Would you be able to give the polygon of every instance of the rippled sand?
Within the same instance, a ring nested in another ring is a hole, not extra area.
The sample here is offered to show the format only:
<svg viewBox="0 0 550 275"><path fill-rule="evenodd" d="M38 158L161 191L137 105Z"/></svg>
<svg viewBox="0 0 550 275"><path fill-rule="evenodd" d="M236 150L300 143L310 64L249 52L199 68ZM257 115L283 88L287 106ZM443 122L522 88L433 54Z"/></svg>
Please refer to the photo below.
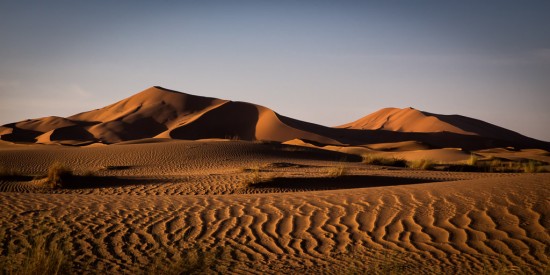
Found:
<svg viewBox="0 0 550 275"><path fill-rule="evenodd" d="M40 187L39 181L26 178L0 178L0 218L3 240L0 244L1 254L14 253L23 255L30 246L29 241L36 232L41 232L66 245L73 266L78 272L93 273L99 272L130 273L142 272L161 259L162 265L170 265L181 255L193 250L201 257L215 257L208 267L209 271L241 273L331 273L335 274L372 272L476 274L520 269L526 273L543 273L549 267L550 177L546 174L502 174L425 171L365 165L349 155L310 148L261 143L228 141L169 141L163 142L103 146L83 148L39 145L21 146L4 144L0 150L0 164L30 175L43 173L53 161L61 161L82 176L69 189L51 190ZM261 184L249 184L257 179L268 181ZM335 169L342 171L342 175L333 176Z"/></svg>

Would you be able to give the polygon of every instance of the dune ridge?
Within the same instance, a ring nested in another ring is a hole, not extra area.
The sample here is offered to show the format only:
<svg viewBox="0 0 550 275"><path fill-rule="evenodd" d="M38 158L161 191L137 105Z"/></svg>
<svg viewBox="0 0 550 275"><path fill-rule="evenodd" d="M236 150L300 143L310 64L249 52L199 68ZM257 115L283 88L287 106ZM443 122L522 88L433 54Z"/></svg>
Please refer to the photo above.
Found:
<svg viewBox="0 0 550 275"><path fill-rule="evenodd" d="M480 120L459 115L444 115L431 113L417 110L411 107L402 109L396 108L385 108L352 122L337 127L337 128L370 130L383 130L401 132L423 133L440 132L447 132L465 135L474 135L492 138L499 138L507 140L519 140L527 138L516 132L485 122Z"/></svg>
<svg viewBox="0 0 550 275"><path fill-rule="evenodd" d="M435 132L449 132L467 135L473 135L478 133L466 131L450 123L441 120L436 116L427 114L410 107L405 109L391 108L385 108L373 113L353 122L339 126L337 128L372 130L382 130L402 132L420 132L424 133Z"/></svg>
<svg viewBox="0 0 550 275"><path fill-rule="evenodd" d="M322 145L352 146L391 142L418 142L427 147L441 149L450 147L471 150L512 147L516 149L539 149L550 150L550 143L533 139L503 128L475 119L457 115L439 115L408 108L404 109L386 108L355 121L338 127L327 127L283 116L266 107L246 102L239 102L193 95L155 86L108 106L64 118L60 117L46 117L7 124L0 127L0 139L13 142L32 142L45 144L86 145L93 143L110 144L152 138L187 139L192 140L213 138L285 142L297 139Z"/></svg>

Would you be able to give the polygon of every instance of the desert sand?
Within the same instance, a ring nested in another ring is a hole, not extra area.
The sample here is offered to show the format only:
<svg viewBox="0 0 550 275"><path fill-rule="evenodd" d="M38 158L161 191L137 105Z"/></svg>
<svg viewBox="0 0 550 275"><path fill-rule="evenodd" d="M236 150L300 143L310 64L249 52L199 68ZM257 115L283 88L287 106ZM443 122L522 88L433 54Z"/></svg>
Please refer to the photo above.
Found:
<svg viewBox="0 0 550 275"><path fill-rule="evenodd" d="M64 253L71 270L77 273L141 274L178 272L252 274L319 274L485 274L515 272L542 274L549 271L550 177L548 173L459 172L442 169L427 170L365 163L363 157L401 158L408 161L431 160L440 164L464 164L474 156L480 160L519 162L534 161L546 167L550 161L549 144L481 121L460 116L445 116L409 109L388 108L354 122L334 128L317 125L282 116L264 106L196 96L154 87L106 107L65 118L49 117L3 125L0 132L0 165L5 172L0 178L0 261L5 270L22 264L35 244L33 239L42 236ZM56 160L71 169L74 175L65 179L64 188L49 188L42 176Z"/></svg>

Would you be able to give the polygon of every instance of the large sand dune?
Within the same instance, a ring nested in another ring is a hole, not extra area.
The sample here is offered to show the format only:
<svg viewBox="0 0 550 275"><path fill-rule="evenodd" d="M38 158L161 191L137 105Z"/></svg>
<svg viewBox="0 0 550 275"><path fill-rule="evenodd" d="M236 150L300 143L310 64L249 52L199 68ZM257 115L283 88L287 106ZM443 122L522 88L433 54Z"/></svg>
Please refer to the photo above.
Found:
<svg viewBox="0 0 550 275"><path fill-rule="evenodd" d="M327 144L340 144L336 141L310 132L306 129L297 129L287 125L281 121L276 113L265 107L248 103L238 102L191 95L170 90L159 87L152 87L114 104L95 110L74 115L67 118L49 117L30 120L4 125L1 134L3 140L22 142L34 141L45 144L56 143L79 145L100 142L110 144L125 141L156 137L161 138L188 139L221 138L251 140L260 140L283 141L295 138L301 138Z"/></svg>
<svg viewBox="0 0 550 275"><path fill-rule="evenodd" d="M421 142L427 146L439 148L456 147L471 150L511 147L518 149L539 149L550 150L550 143L526 137L514 132L476 119L455 115L440 115L423 112L410 108L406 109L386 108L351 123L334 128L314 124L283 116L265 107L254 104L197 96L157 87L152 87L137 94L111 105L65 118L55 117L38 118L5 125L0 128L0 138L7 141L18 142L33 142L47 144L87 145L91 143L102 143L109 144L147 138L195 139L216 138L251 140L261 140L283 142L295 139L326 145L359 145L390 142Z"/></svg>

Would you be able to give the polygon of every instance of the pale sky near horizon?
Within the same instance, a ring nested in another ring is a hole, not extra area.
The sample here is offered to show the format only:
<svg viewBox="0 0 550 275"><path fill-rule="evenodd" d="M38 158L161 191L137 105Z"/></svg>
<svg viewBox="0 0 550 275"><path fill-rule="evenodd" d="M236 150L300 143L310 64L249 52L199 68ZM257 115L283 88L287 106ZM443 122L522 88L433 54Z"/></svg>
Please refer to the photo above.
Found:
<svg viewBox="0 0 550 275"><path fill-rule="evenodd" d="M108 105L155 85L193 94L254 103L268 107L285 116L328 126L335 126L350 122L385 107L408 107L439 114L459 114L483 120L541 140L550 140L550 1L277 1L0 1L0 124L51 115L66 116Z"/></svg>

